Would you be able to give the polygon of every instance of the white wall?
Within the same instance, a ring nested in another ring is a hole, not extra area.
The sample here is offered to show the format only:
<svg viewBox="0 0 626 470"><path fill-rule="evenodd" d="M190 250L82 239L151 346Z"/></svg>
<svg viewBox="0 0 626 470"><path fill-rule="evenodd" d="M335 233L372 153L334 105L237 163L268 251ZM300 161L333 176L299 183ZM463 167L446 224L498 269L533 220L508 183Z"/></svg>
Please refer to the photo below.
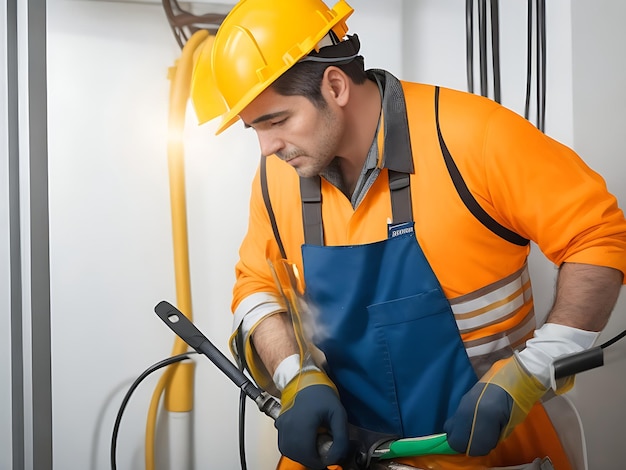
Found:
<svg viewBox="0 0 626 470"><path fill-rule="evenodd" d="M597 1L587 0L572 2L574 146L585 157L589 164L604 176L610 189L620 199L622 208L626 207L626 162L625 158L626 140L626 119L623 112L626 107L626 58L622 50L626 40L623 21L626 16L626 3L607 0ZM618 343L607 351L605 368L579 375L578 385L573 397L578 404L588 431L587 436L593 468L604 469L624 468L622 463L626 458L626 448L621 437L626 417L624 402L626 395L626 381L623 374L626 369L626 345ZM626 329L626 297L623 292L612 318L601 339L606 340Z"/></svg>
<svg viewBox="0 0 626 470"><path fill-rule="evenodd" d="M175 303L166 142L169 84L167 72L180 53L160 4L150 5L58 0L49 5L49 45L50 200L53 356L54 468L109 468L109 446L115 414L130 383L150 365L170 355L174 336L153 313L153 308L162 298ZM229 301L237 234L242 232L246 220L232 214L245 214L245 197L238 196L239 180L249 180L256 159L252 139L224 137L220 146L207 144L202 152L191 152L187 161L192 285L197 323L224 350L229 331ZM196 418L198 469L207 461L217 468L235 468L237 390L203 360L199 364ZM143 443L147 408L159 374L154 374L136 391L123 418L118 447L118 468L143 468ZM250 153L251 159L218 158L228 150L240 154Z"/></svg>
<svg viewBox="0 0 626 470"><path fill-rule="evenodd" d="M49 0L48 26L51 280L54 438L54 468L108 469L110 434L120 401L128 386L146 367L169 355L174 337L153 313L154 304L163 299L175 302L166 147L166 130L169 84L166 71L180 54L160 4L132 4L79 0ZM254 134L236 125L217 138L213 136L214 123L200 128L188 125L186 164L194 321L224 353L230 330L230 295L238 245L246 226L249 185L259 156ZM351 0L358 12L348 21L352 31L360 34L367 67L385 67L403 78L465 89L464 2L460 0L381 1ZM571 112L574 105L583 106L580 96L594 96L594 76L578 80L592 57L607 66L621 60L615 79L604 83L604 97L621 90L624 58L606 46L573 57L582 61L572 70L572 20L570 0L549 1L547 133L593 157L594 166L610 177L610 186L626 204L621 184L625 171L618 156L624 145L622 114L604 115L610 107L606 102ZM201 357L196 372L195 449L196 468L238 468L237 441L237 389ZM575 394L589 432L591 469L618 469L625 455L617 440L626 417L617 396L596 403L597 383L609 383L619 392L624 386L618 372L624 362L581 375ZM500 2L502 11L503 103L521 113L525 88L523 2ZM143 469L143 443L146 411L157 377L152 375L135 393L124 416L118 449L120 468ZM277 457L273 424L248 404L248 463L255 469L273 469ZM551 298L554 270L535 255L533 270L538 313L546 312ZM594 138L604 121L615 131L604 135L601 153ZM573 122L586 130L586 141L574 140ZM586 25L586 11L573 19L575 27ZM596 8L594 17L604 20L605 9ZM594 1L581 2L591 11ZM621 31L616 18L612 33ZM605 23L599 22L593 31L599 32Z"/></svg>

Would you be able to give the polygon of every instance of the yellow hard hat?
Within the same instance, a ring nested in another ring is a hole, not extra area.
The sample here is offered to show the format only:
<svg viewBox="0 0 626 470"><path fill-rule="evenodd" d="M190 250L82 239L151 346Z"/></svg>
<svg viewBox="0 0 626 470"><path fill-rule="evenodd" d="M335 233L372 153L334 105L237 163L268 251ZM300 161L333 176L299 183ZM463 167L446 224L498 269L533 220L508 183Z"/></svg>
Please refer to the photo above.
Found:
<svg viewBox="0 0 626 470"><path fill-rule="evenodd" d="M343 38L348 30L345 21L354 11L345 1L341 0L331 9L320 0L240 0L223 21L213 41L205 41L196 58L191 87L191 98L200 124L221 115L221 122L216 133L220 133L239 119L238 114L264 90L295 63L315 49L322 38L332 30L339 39Z"/></svg>

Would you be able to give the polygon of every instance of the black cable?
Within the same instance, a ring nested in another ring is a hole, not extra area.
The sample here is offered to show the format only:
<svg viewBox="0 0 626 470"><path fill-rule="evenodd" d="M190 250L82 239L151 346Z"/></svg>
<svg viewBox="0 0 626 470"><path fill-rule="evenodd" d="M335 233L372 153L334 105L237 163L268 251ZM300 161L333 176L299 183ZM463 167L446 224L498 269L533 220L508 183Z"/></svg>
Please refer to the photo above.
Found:
<svg viewBox="0 0 626 470"><path fill-rule="evenodd" d="M501 90L500 67L499 32L499 6L498 4L499 0L490 0L491 35L492 49L492 60L494 95L494 99L497 103L501 103Z"/></svg>
<svg viewBox="0 0 626 470"><path fill-rule="evenodd" d="M533 23L533 0L528 0L527 3L527 73L525 107L524 116L528 121L530 118L530 104L531 88L532 66L532 37Z"/></svg>
<svg viewBox="0 0 626 470"><path fill-rule="evenodd" d="M183 360L188 359L190 354L197 354L193 351L167 358L151 366L142 373L133 383L127 392L119 408L112 434L110 458L111 460L111 470L117 470L116 459L116 455L117 441L121 420L125 409L134 391L144 379L152 373L164 367Z"/></svg>
<svg viewBox="0 0 626 470"><path fill-rule="evenodd" d="M536 106L537 128L542 131L541 108L541 97L542 93L541 80L541 37L541 9L540 0L535 0L536 13L535 20L535 45L536 53L535 57L536 65L536 74L535 78L536 84Z"/></svg>
<svg viewBox="0 0 626 470"><path fill-rule="evenodd" d="M468 86L468 90L470 93L474 93L474 77L473 64L474 60L473 56L474 44L474 34L473 36L474 24L473 14L474 6L474 0L466 0L466 70Z"/></svg>
<svg viewBox="0 0 626 470"><path fill-rule="evenodd" d="M240 462L241 470L247 470L247 467L245 451L245 415L247 395L242 391L240 392L239 407L239 446Z"/></svg>
<svg viewBox="0 0 626 470"><path fill-rule="evenodd" d="M479 14L479 58L480 80L481 95L487 98L488 94L487 69L487 17L486 0L478 0Z"/></svg>
<svg viewBox="0 0 626 470"><path fill-rule="evenodd" d="M546 35L545 12L545 2L542 0L536 0L536 64L537 72L536 77L537 97L536 95L537 111L537 128L543 132L545 128L545 105L546 69Z"/></svg>
<svg viewBox="0 0 626 470"><path fill-rule="evenodd" d="M606 342L599 346L602 350L610 346L621 339L626 336L626 330L622 331L622 332Z"/></svg>

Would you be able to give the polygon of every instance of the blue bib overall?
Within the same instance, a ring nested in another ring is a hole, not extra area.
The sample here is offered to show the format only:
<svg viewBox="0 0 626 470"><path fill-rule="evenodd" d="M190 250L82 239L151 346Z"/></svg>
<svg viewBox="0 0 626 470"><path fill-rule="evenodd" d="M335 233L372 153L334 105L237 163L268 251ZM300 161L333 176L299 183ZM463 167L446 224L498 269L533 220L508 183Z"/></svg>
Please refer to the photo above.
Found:
<svg viewBox="0 0 626 470"><path fill-rule="evenodd" d="M316 312L317 333L312 340L326 356L328 374L337 387L351 424L372 431L406 437L420 436L443 432L443 423L456 409L461 398L476 382L477 378L468 358L448 301L416 238L413 227L409 173L414 169L405 113L398 106L388 106L384 98L385 122L385 152L394 222L388 226L388 239L359 246L324 246L321 213L321 181L319 177L301 178L305 239L302 249L306 296Z"/></svg>
<svg viewBox="0 0 626 470"><path fill-rule="evenodd" d="M306 244L302 247L307 297L317 312L318 335L312 339L326 357L328 374L337 387L351 424L373 431L401 436L419 436L442 432L444 422L455 410L461 398L477 380L468 358L447 300L412 231L377 243L355 246L318 246Z"/></svg>

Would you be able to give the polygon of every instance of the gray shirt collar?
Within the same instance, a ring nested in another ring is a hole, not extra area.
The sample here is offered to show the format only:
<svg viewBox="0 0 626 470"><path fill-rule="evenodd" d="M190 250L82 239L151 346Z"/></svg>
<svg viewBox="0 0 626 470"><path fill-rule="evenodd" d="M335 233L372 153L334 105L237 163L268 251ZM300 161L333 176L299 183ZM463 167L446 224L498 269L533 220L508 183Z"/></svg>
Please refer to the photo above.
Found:
<svg viewBox="0 0 626 470"><path fill-rule="evenodd" d="M336 158L320 175L343 192L351 201L353 208L357 207L376 179L382 168L387 168L406 173L414 173L404 96L401 85L398 79L387 71L375 69L367 70L369 77L377 82L382 99L382 120L379 116L378 127L353 194L348 194ZM384 138L383 155L379 159L378 135L383 125Z"/></svg>

